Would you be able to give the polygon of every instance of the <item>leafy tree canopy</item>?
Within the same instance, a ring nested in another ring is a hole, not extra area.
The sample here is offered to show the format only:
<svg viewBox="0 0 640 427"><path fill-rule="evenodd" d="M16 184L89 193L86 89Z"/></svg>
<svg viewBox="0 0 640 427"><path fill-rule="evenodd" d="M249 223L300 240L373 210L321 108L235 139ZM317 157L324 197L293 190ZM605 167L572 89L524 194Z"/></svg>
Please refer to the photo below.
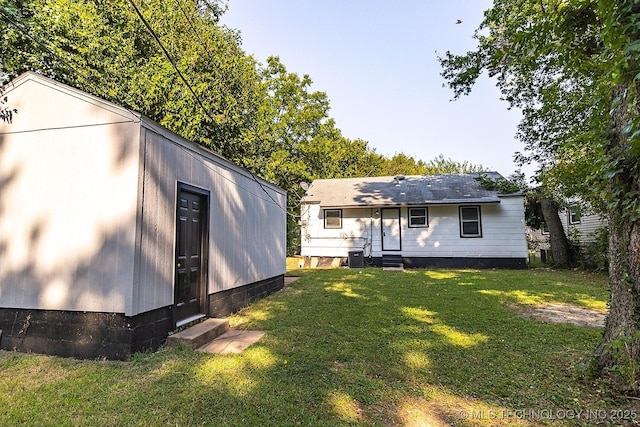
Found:
<svg viewBox="0 0 640 427"><path fill-rule="evenodd" d="M519 157L522 162L536 160L542 165L538 177L548 193L556 192L566 197L576 195L608 214L610 225L610 245L611 309L602 343L596 351L597 366L602 374L611 374L632 390L640 391L640 325L637 315L640 310L640 197L640 115L638 83L640 74L640 2L636 0L494 0L475 36L478 43L476 49L463 55L447 52L442 58L443 74L457 97L468 93L481 73L486 72L495 77L505 99L513 106L523 110L523 118L517 134L524 143L526 151Z"/></svg>
<svg viewBox="0 0 640 427"><path fill-rule="evenodd" d="M28 70L35 71L140 112L187 138L227 155L232 151L233 142L252 119L258 102L256 87L257 76L254 61L242 52L238 33L215 24L222 10L216 3L197 1L152 1L141 3L138 8L169 54L175 66L171 64L152 35L139 18L130 1L21 0L14 3L3 2L0 12L0 74L5 82ZM197 100L180 79L176 69L182 73L197 96Z"/></svg>
<svg viewBox="0 0 640 427"><path fill-rule="evenodd" d="M330 115L330 103L326 93L311 90L311 77L289 72L277 57L268 58L265 64L259 64L242 50L240 33L219 24L219 19L225 10L224 2L215 0L108 0L0 0L0 85L27 71L35 71L141 113L189 140L205 146L242 165L255 174L288 190L289 236L291 247L295 247L298 203L303 194L299 182L322 178L406 174L423 174L477 171L484 168L464 162L459 163L441 156L427 163L401 153L389 158L375 152L365 140L345 138ZM1 120L10 120L14 112L4 100L0 106Z"/></svg>
<svg viewBox="0 0 640 427"><path fill-rule="evenodd" d="M479 76L485 71L496 78L505 100L524 112L517 135L525 146L525 151L517 156L521 163L535 161L541 165L541 173L537 176L550 189L565 196L579 195L604 210L618 199L605 188L609 179L618 169L618 159L607 158L607 143L610 130L609 117L614 98L629 105L634 105L633 91L626 91L615 97L613 92L623 80L634 79L640 46L636 38L635 1L599 0L546 0L533 2L524 0L496 0L492 8L485 12L485 19L476 32L477 49L461 56L447 52L440 60L443 66L443 75L457 97L468 93ZM629 138L630 154L639 155L640 118L627 121L622 129Z"/></svg>
<svg viewBox="0 0 640 427"><path fill-rule="evenodd" d="M500 178L494 179L485 174L480 174L476 179L484 189L495 191L497 191L501 194L510 194L523 192L527 187L523 183L523 174L516 174L508 179L506 178Z"/></svg>

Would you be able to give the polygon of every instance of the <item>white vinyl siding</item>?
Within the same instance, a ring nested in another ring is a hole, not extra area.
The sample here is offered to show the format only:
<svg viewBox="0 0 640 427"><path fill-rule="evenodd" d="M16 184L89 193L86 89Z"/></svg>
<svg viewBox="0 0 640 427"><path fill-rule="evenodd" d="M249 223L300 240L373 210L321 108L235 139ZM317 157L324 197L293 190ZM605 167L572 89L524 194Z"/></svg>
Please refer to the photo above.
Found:
<svg viewBox="0 0 640 427"><path fill-rule="evenodd" d="M518 197L501 198L501 203L482 205L481 210L482 230L483 238L477 239L460 237L459 206L444 205L429 206L429 221L430 225L428 229L419 229L411 228L403 229L403 257L470 257L477 258L488 257L527 258L527 247L524 226L524 218L522 198Z"/></svg>
<svg viewBox="0 0 640 427"><path fill-rule="evenodd" d="M560 211L560 219L564 228L567 233L571 230L576 230L578 233L578 237L581 244L585 244L593 241L593 233L599 228L607 226L607 221L597 214L589 213L582 213L580 216L580 222L572 222L571 214L570 210ZM572 220L576 220L575 216Z"/></svg>
<svg viewBox="0 0 640 427"><path fill-rule="evenodd" d="M528 256L524 224L523 198L519 196L501 198L501 203L481 205L482 239L461 238L460 234L459 205L429 205L428 210L428 228L408 227L408 207L400 208L400 216L402 243L402 255L406 257L487 257L524 258ZM322 208L317 204L302 205L302 228L301 255L309 256L347 257L349 250L364 249L365 256L379 257L382 253L381 238L381 219L377 208L343 208L343 228L339 230L323 229Z"/></svg>
<svg viewBox="0 0 640 427"><path fill-rule="evenodd" d="M341 209L342 217L342 229L324 228L324 210L316 204L302 205L301 232L301 239L302 255L336 257L347 257L350 250L363 249L366 241L371 238L371 230L368 217L374 213L371 209ZM368 218L361 218L364 214Z"/></svg>

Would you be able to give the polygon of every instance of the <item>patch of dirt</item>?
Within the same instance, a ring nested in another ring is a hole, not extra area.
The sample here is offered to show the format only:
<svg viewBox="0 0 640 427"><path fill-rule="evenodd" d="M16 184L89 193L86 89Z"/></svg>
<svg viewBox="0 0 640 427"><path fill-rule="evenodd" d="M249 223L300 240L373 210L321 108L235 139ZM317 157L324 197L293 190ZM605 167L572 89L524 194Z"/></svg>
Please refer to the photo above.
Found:
<svg viewBox="0 0 640 427"><path fill-rule="evenodd" d="M535 307L517 308L523 318L531 318L545 322L554 323L567 323L579 326L587 326L596 328L600 328L604 327L606 315L598 311L590 309L569 305L553 305Z"/></svg>

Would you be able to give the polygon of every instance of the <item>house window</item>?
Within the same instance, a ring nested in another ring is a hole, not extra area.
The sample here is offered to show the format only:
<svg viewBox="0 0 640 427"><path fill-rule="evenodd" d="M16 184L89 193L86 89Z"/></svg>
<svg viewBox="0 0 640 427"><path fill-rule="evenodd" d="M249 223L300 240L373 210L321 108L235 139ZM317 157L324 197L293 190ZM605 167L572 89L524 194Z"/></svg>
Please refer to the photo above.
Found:
<svg viewBox="0 0 640 427"><path fill-rule="evenodd" d="M482 237L481 223L480 210L479 206L462 206L459 208L460 224L460 237Z"/></svg>
<svg viewBox="0 0 640 427"><path fill-rule="evenodd" d="M409 208L409 227L414 228L421 228L428 227L428 212L427 208Z"/></svg>
<svg viewBox="0 0 640 427"><path fill-rule="evenodd" d="M581 222L581 215L579 211L576 207L573 207L569 209L569 224L580 224Z"/></svg>
<svg viewBox="0 0 640 427"><path fill-rule="evenodd" d="M329 229L342 229L342 211L339 209L324 209L324 228Z"/></svg>

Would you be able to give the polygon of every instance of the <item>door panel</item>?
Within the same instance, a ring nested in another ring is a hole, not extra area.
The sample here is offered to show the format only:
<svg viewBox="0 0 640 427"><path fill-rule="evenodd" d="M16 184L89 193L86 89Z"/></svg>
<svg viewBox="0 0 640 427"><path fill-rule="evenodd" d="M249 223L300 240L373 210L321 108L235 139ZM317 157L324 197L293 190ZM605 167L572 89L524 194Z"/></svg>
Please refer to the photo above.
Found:
<svg viewBox="0 0 640 427"><path fill-rule="evenodd" d="M203 300L204 274L203 263L205 248L205 235L203 228L205 217L202 208L207 196L179 188L178 198L176 233L176 270L174 303L175 307L175 322L200 314L203 310Z"/></svg>
<svg viewBox="0 0 640 427"><path fill-rule="evenodd" d="M397 251L401 250L401 240L400 217L400 208L385 208L381 210L382 251Z"/></svg>

